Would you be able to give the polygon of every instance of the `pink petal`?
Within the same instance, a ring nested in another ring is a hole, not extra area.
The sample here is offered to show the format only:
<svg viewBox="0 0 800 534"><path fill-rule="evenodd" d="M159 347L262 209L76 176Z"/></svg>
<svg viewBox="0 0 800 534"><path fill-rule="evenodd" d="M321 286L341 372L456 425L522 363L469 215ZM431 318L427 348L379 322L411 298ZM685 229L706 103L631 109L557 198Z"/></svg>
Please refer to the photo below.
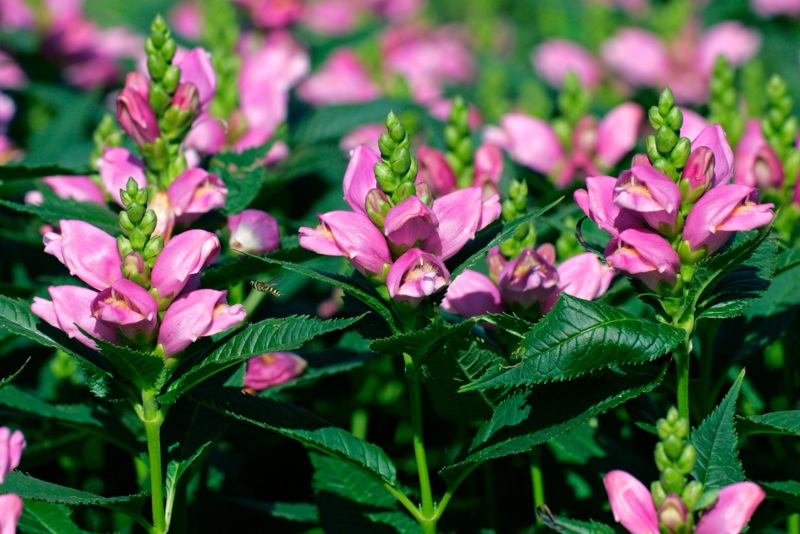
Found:
<svg viewBox="0 0 800 534"><path fill-rule="evenodd" d="M615 520L620 523L632 534L654 534L659 532L659 524L656 509L649 490L638 480L627 472L616 470L608 473L604 478L604 483Z"/></svg>
<svg viewBox="0 0 800 534"><path fill-rule="evenodd" d="M695 534L739 533L743 529L758 506L765 496L764 492L757 484L749 482L740 482L725 487L721 489L716 503L712 509L704 513L697 525Z"/></svg>

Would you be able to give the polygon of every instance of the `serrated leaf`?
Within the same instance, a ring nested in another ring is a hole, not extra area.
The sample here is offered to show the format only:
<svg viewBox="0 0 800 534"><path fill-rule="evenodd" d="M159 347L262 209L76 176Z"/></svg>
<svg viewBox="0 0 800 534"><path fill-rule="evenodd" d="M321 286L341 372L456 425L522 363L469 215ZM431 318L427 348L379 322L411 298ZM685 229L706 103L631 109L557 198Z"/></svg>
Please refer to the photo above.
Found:
<svg viewBox="0 0 800 534"><path fill-rule="evenodd" d="M347 294L352 296L362 302L370 309L376 312L380 317L384 319L394 333L398 333L399 331L394 317L390 310L371 288L360 287L355 280L336 274L326 273L301 265L282 261L266 257L260 257L259 260L268 263L281 266L285 269L302 275L312 279L328 283L343 290Z"/></svg>
<svg viewBox="0 0 800 534"><path fill-rule="evenodd" d="M306 316L291 316L280 319L268 319L245 327L217 342L199 361L191 362L178 368L182 372L168 386L166 392L158 398L160 403L172 403L188 390L210 377L229 367L253 357L272 352L288 351L299 348L306 342L320 335L345 328L360 320L362 316L346 319L337 319L324 321Z"/></svg>
<svg viewBox="0 0 800 534"><path fill-rule="evenodd" d="M447 266L451 274L451 280L479 261L484 260L489 250L512 237L518 227L545 213L561 202L562 197L544 207L516 218L501 225L495 225L485 229L477 234L475 238L467 243L455 256L447 261Z"/></svg>
<svg viewBox="0 0 800 534"><path fill-rule="evenodd" d="M786 410L788 411L775 412L761 415L746 417L741 417L737 416L737 428L742 435L761 434L775 434L800 436L800 410Z"/></svg>
<svg viewBox="0 0 800 534"><path fill-rule="evenodd" d="M238 390L199 387L192 394L193 398L212 409L241 421L263 428L271 430L354 465L374 477L393 486L397 483L395 466L383 450L379 447L358 438L346 431L331 424L303 409L274 399L247 395Z"/></svg>
<svg viewBox="0 0 800 534"><path fill-rule="evenodd" d="M539 518L545 526L560 533L571 534L615 534L616 530L612 527L592 520L588 521L582 521L570 519L562 516L557 516L551 513L547 507L543 505L537 508L536 513Z"/></svg>
<svg viewBox="0 0 800 534"><path fill-rule="evenodd" d="M240 153L230 152L216 155L210 160L209 172L220 176L228 189L225 201L225 208L229 213L234 214L246 209L258 195L261 189L262 183L266 175L266 156L278 138L273 137L262 145L248 149Z"/></svg>
<svg viewBox="0 0 800 534"><path fill-rule="evenodd" d="M589 423L578 426L569 432L548 441L547 444L553 454L558 461L563 463L584 464L594 458L601 458L606 456L606 451L594 438L596 430Z"/></svg>
<svg viewBox="0 0 800 534"><path fill-rule="evenodd" d="M532 409L527 417L518 424L505 426L492 433L487 441L475 445L458 456L455 463L442 469L439 474L451 484L467 471L484 461L529 451L533 447L545 442L574 428L600 413L604 412L656 387L662 380L667 368L666 364L631 367L629 374L602 372L565 382L556 382L532 387L527 397ZM503 412L496 415L507 422L515 420Z"/></svg>
<svg viewBox="0 0 800 534"><path fill-rule="evenodd" d="M70 516L69 510L66 506L55 504L31 500L26 500L24 504L23 511L18 524L19 530L27 534L82 534L86 532L80 529L72 520Z"/></svg>
<svg viewBox="0 0 800 534"><path fill-rule="evenodd" d="M522 423L530 415L531 407L527 402L528 394L518 393L503 400L499 405L495 407L492 417L481 426L472 441L470 448L474 449L487 442L491 437L504 428L516 426Z"/></svg>
<svg viewBox="0 0 800 534"><path fill-rule="evenodd" d="M701 311L697 318L712 318L716 319L736 317L768 291L776 269L778 244L777 237L763 240L750 257L719 282L714 289L711 296L698 303Z"/></svg>
<svg viewBox="0 0 800 534"><path fill-rule="evenodd" d="M75 219L85 221L114 236L120 233L119 227L117 223L117 215L104 205L88 202L79 202L68 199L63 199L52 194L52 197L44 191L46 201L39 205L20 204L0 199L0 204L16 211L35 215L50 223L56 224L63 219Z"/></svg>
<svg viewBox="0 0 800 534"><path fill-rule="evenodd" d="M491 324L503 331L517 337L522 338L530 331L534 324L524 319L512 314L504 313L498 314L490 314L481 317L481 321Z"/></svg>
<svg viewBox="0 0 800 534"><path fill-rule="evenodd" d="M0 180L41 178L50 176L69 175L86 175L92 173L88 167L82 168L75 168L57 165L47 165L27 164L23 161L21 164L0 165Z"/></svg>
<svg viewBox="0 0 800 534"><path fill-rule="evenodd" d="M747 309L745 314L748 318L763 317L770 317L791 310L800 304L800 248L793 248L784 251L779 255L777 261L778 265L772 283L763 296Z"/></svg>
<svg viewBox="0 0 800 534"><path fill-rule="evenodd" d="M790 506L796 512L800 512L800 482L793 480L788 481L768 482L757 482L769 497L775 498Z"/></svg>
<svg viewBox="0 0 800 534"><path fill-rule="evenodd" d="M256 256L244 256L222 260L202 271L201 276L203 287L226 287L233 282L245 280L250 281L260 276L267 271L276 271L278 267L267 265ZM288 238L282 238L280 248L269 254L270 258L294 263L310 260L319 255L298 245L296 235Z"/></svg>
<svg viewBox="0 0 800 534"><path fill-rule="evenodd" d="M279 518L297 522L312 523L317 523L319 520L319 513L318 508L314 504L308 503L278 502L268 502L238 497L223 497L225 501L235 503L246 507L264 512Z"/></svg>
<svg viewBox="0 0 800 534"><path fill-rule="evenodd" d="M491 388L523 386L575 378L600 370L622 365L638 364L650 361L670 351L681 342L685 334L683 330L667 325L646 320L611 306L562 295L555 307L526 334L515 353L522 361L508 368L494 369L476 381L462 388L463 391Z"/></svg>
<svg viewBox="0 0 800 534"><path fill-rule="evenodd" d="M690 441L695 447L697 451L697 460L693 474L696 479L710 489L716 489L745 480L741 464L738 458L737 445L738 440L734 420L736 404L744 377L744 369L738 377L720 404L703 422L698 428L693 430L690 437Z"/></svg>
<svg viewBox="0 0 800 534"><path fill-rule="evenodd" d="M474 318L470 318L459 323L453 324L438 320L421 329L410 332L397 334L387 338L383 338L373 341L370 346L371 350L380 353L391 355L398 355L409 354L413 360L415 369L419 368L425 361L430 354L442 346L446 341L454 336L465 336L478 320Z"/></svg>
<svg viewBox="0 0 800 534"><path fill-rule="evenodd" d="M159 356L139 351L132 348L117 345L98 339L94 339L102 355L110 361L120 377L136 386L132 391L137 394L143 389L156 390L160 389L166 374L166 365L163 358Z"/></svg>
<svg viewBox="0 0 800 534"><path fill-rule="evenodd" d="M0 389L8 385L15 380L24 369L30 361L31 358L29 357L18 370L13 373L9 376L2 379L0 379Z"/></svg>

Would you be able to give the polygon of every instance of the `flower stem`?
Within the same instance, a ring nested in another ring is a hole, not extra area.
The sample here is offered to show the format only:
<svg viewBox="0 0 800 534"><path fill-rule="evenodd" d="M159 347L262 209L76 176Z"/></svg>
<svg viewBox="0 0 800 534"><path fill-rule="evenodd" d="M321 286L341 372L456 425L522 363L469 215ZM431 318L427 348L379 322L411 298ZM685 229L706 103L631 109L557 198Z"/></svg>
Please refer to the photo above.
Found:
<svg viewBox="0 0 800 534"><path fill-rule="evenodd" d="M538 509L538 507L544 504L544 489L543 478L539 460L540 460L541 452L538 447L529 452L529 461L533 495L534 509ZM538 525L542 524L541 520L537 514L537 519L536 520Z"/></svg>
<svg viewBox="0 0 800 534"><path fill-rule="evenodd" d="M795 513L788 516L787 521L787 534L800 534L800 514Z"/></svg>
<svg viewBox="0 0 800 534"><path fill-rule="evenodd" d="M146 434L150 472L151 497L153 521L153 527L151 531L154 534L163 534L167 532L167 527L163 494L163 480L160 435L160 429L164 419L164 414L159 408L155 396L155 391L145 390L142 394L142 408L138 413L140 419L144 425Z"/></svg>
<svg viewBox="0 0 800 534"><path fill-rule="evenodd" d="M420 373L415 370L412 358L409 354L404 354L406 373L409 389L414 450L420 484L421 504L421 516L417 518L424 534L435 534L438 519L434 505L423 437L423 422L421 381Z"/></svg>
<svg viewBox="0 0 800 534"><path fill-rule="evenodd" d="M691 348L692 350L691 337L692 333L688 330L684 341L673 352L677 377L677 406L680 417L690 421L689 394L689 376Z"/></svg>

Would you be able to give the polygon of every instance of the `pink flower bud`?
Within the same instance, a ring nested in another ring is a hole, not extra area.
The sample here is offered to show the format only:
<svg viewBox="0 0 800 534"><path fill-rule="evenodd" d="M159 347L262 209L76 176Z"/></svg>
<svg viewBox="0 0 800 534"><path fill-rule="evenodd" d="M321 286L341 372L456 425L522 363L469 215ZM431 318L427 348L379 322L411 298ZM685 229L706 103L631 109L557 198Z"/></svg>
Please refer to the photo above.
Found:
<svg viewBox="0 0 800 534"><path fill-rule="evenodd" d="M485 142L495 144L506 150L511 158L516 162L543 174L549 174L554 171L557 165L564 160L564 154L560 143L551 125L545 121L519 113L509 113L500 118L500 128L494 127L487 127L484 133Z"/></svg>
<svg viewBox="0 0 800 534"><path fill-rule="evenodd" d="M263 390L269 387L281 384L297 377L306 369L307 363L302 357L290 352L275 352L251 358L247 361L245 377L243 384L245 389L255 392Z"/></svg>
<svg viewBox="0 0 800 534"><path fill-rule="evenodd" d="M683 238L687 240L692 250L697 250L701 247L707 247L707 253L711 254L720 248L736 231L751 230L768 224L774 215L772 211L773 204L758 204L758 191L754 188L736 184L729 184L710 189L695 204L687 216L683 234Z"/></svg>
<svg viewBox="0 0 800 534"><path fill-rule="evenodd" d="M753 513L765 496L764 492L757 484L750 482L739 482L720 489L716 504L702 515L696 527L695 534L738 533L745 527Z"/></svg>
<svg viewBox="0 0 800 534"><path fill-rule="evenodd" d="M778 188L782 185L784 178L783 165L774 150L769 144L764 137L758 120L750 120L742 137L737 146L735 158L736 172L734 178L735 183L752 187L769 188Z"/></svg>
<svg viewBox="0 0 800 534"><path fill-rule="evenodd" d="M340 48L333 52L330 56L316 72L304 80L297 88L297 92L300 97L316 106L367 101L375 99L380 91L378 87L371 79L366 67L352 49Z"/></svg>
<svg viewBox="0 0 800 534"><path fill-rule="evenodd" d="M685 532L682 528L686 523L688 512L687 506L677 494L672 493L667 496L661 504L658 510L658 514L660 526L666 529L668 533L673 534L680 532Z"/></svg>
<svg viewBox="0 0 800 534"><path fill-rule="evenodd" d="M675 283L681 264L679 256L666 239L652 231L643 229L630 228L621 232L618 237L611 240L606 249L606 257L609 264L616 269L629 274L641 280L651 289L656 290L661 282L665 282L671 285Z"/></svg>
<svg viewBox="0 0 800 534"><path fill-rule="evenodd" d="M386 282L390 297L401 302L409 302L414 308L426 297L436 293L448 284L450 275L443 262L437 257L416 248L412 248L397 259L388 271Z"/></svg>
<svg viewBox="0 0 800 534"><path fill-rule="evenodd" d="M51 325L65 332L69 337L74 338L92 349L96 349L96 343L84 334L81 329L96 338L118 344L116 330L96 320L91 312L91 304L97 295L96 291L76 286L52 286L47 289L53 301L49 301L35 296L31 309L33 313Z"/></svg>
<svg viewBox="0 0 800 534"><path fill-rule="evenodd" d="M418 160L419 168L416 183L427 183L431 188L434 197L436 198L451 192L456 188L456 177L452 170L443 153L435 149L424 146L418 149L416 155Z"/></svg>
<svg viewBox="0 0 800 534"><path fill-rule="evenodd" d="M474 171L472 185L482 187L484 199L499 192L498 188L504 165L502 151L497 145L489 144L482 144L476 151L474 157Z"/></svg>
<svg viewBox="0 0 800 534"><path fill-rule="evenodd" d="M681 187L684 187L683 183L688 184L689 191L694 194L701 194L707 190L713 184L715 167L715 157L713 151L707 147L699 147L691 152L688 160L681 174Z"/></svg>
<svg viewBox="0 0 800 534"><path fill-rule="evenodd" d="M169 240L155 262L151 274L151 287L157 290L159 298L173 298L180 294L188 284L196 282L196 278L202 268L215 262L219 256L220 242L214 234L203 230L189 230L176 236Z"/></svg>
<svg viewBox="0 0 800 534"><path fill-rule="evenodd" d="M597 142L596 155L599 165L606 169L612 168L629 152L633 149L636 143L644 112L639 105L628 102L620 105L609 111L597 126Z"/></svg>
<svg viewBox="0 0 800 534"><path fill-rule="evenodd" d="M230 217L228 221L228 228L230 232L230 248L251 254L262 255L277 249L280 241L278 226L276 219L267 213L259 210L248 209Z"/></svg>
<svg viewBox="0 0 800 534"><path fill-rule="evenodd" d="M431 208L423 203L415 196L410 196L405 200L391 208L385 218L384 227L385 235L394 246L404 250L418 245L436 233L439 223Z"/></svg>
<svg viewBox="0 0 800 534"><path fill-rule="evenodd" d="M192 168L181 173L167 188L167 194L178 222L191 222L203 214L216 208L224 206L228 189L218 175L209 173L201 168Z"/></svg>
<svg viewBox="0 0 800 534"><path fill-rule="evenodd" d="M176 55L174 62L181 70L180 82L181 86L188 84L195 86L198 94L201 110L205 111L213 98L216 90L216 75L212 66L210 54L202 48L197 47L184 54L179 51Z"/></svg>
<svg viewBox="0 0 800 534"><path fill-rule="evenodd" d="M602 229L616 238L624 229L638 226L642 226L641 219L636 213L621 209L613 200L618 179L608 176L591 176L586 178L587 190L577 190L574 195L574 199L584 213Z"/></svg>
<svg viewBox="0 0 800 534"><path fill-rule="evenodd" d="M571 41L559 39L552 39L540 45L535 51L532 57L532 61L535 71L550 84L558 88L562 86L564 79L569 72L575 72L582 86L591 89L599 83L601 76L601 72L598 62L586 49Z"/></svg>
<svg viewBox="0 0 800 534"><path fill-rule="evenodd" d="M117 98L117 120L125 131L134 141L138 145L153 143L161 134L155 114L150 106L148 98L148 83L139 72L132 72L127 75L125 86Z"/></svg>
<svg viewBox="0 0 800 534"><path fill-rule="evenodd" d="M177 88L171 100L170 105L172 106L176 106L183 111L189 111L193 117L199 113L200 105L199 93L197 87L191 83L181 83Z"/></svg>
<svg viewBox="0 0 800 534"><path fill-rule="evenodd" d="M174 300L164 314L158 334L158 343L162 346L167 357L171 356L183 350L200 337L210 336L228 329L241 323L246 318L246 310L240 305L229 306L225 304L227 292L207 289L202 289L189 292Z"/></svg>
<svg viewBox="0 0 800 534"><path fill-rule="evenodd" d="M661 223L670 227L675 225L681 200L681 194L677 184L668 177L651 166L642 165L623 172L615 184L614 195L614 203L619 207L640 213L652 227L658 229Z"/></svg>
<svg viewBox="0 0 800 534"><path fill-rule="evenodd" d="M638 480L627 472L616 470L608 473L603 479L615 521L620 522L631 534L649 534L659 532L659 522L655 506L649 490Z"/></svg>
<svg viewBox="0 0 800 534"><path fill-rule="evenodd" d="M153 333L157 325L158 313L158 306L155 300L146 289L127 279L121 279L114 282L112 286L100 292L91 303L91 313L97 320L114 329L119 328L122 335L129 339L136 341L140 340L140 332L143 336L141 340L148 340L148 334Z"/></svg>
<svg viewBox="0 0 800 534"><path fill-rule="evenodd" d="M73 199L79 202L91 202L101 204L105 204L105 198L102 191L99 186L92 181L88 176L50 176L42 179L59 197L67 199Z"/></svg>
<svg viewBox="0 0 800 534"><path fill-rule="evenodd" d="M536 302L543 302L556 292L559 280L557 272L554 266L538 252L526 246L518 257L511 260L505 265L498 278L498 286L504 302L521 304L524 308L528 308Z"/></svg>
<svg viewBox="0 0 800 534"><path fill-rule="evenodd" d="M22 452L26 445L24 437L21 431L17 430L12 433L8 427L0 427L0 485L4 482L5 476L19 465Z"/></svg>
<svg viewBox="0 0 800 534"><path fill-rule="evenodd" d="M712 187L716 187L720 185L728 183L733 174L734 157L725 133L720 125L716 124L708 127L701 131L691 144L692 150L702 147L707 147L713 151L715 164L714 171L714 181Z"/></svg>
<svg viewBox="0 0 800 534"><path fill-rule="evenodd" d="M147 208L153 210L156 215L156 226L152 235L157 236L161 236L167 243L172 236L176 218L172 204L166 191L158 191L149 198Z"/></svg>
<svg viewBox="0 0 800 534"><path fill-rule="evenodd" d="M500 292L495 284L486 275L467 269L451 282L441 303L441 308L446 311L466 318L491 313L499 313L503 311Z"/></svg>
<svg viewBox="0 0 800 534"><path fill-rule="evenodd" d="M360 213L366 215L365 203L367 194L370 190L378 187L377 181L373 170L376 163L381 161L381 157L364 144L354 150L347 167L343 181L344 199L354 212Z"/></svg>
<svg viewBox="0 0 800 534"><path fill-rule="evenodd" d="M13 494L4 494L0 496L0 534L15 534L18 521L23 511L23 500L19 495Z"/></svg>
<svg viewBox="0 0 800 534"><path fill-rule="evenodd" d="M103 182L103 186L112 199L122 206L120 191L125 189L128 178L133 178L140 189L147 187L147 182L142 161L131 154L128 150L118 147L108 147L103 152L103 156L96 162Z"/></svg>
<svg viewBox="0 0 800 534"><path fill-rule="evenodd" d="M116 239L86 222L75 220L63 220L59 222L61 235L51 233L44 235L45 251L55 256L67 266L71 275L78 277L90 286L99 290L107 288L116 280L122 278L122 274L120 266L121 260L117 247Z"/></svg>

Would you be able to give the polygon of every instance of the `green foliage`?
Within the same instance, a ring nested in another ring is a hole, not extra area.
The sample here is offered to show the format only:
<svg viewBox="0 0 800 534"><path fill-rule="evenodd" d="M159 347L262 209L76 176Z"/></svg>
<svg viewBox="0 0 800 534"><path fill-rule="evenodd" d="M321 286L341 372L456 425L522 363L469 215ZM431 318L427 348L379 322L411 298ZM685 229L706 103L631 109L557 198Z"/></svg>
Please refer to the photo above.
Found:
<svg viewBox="0 0 800 534"><path fill-rule="evenodd" d="M560 516L553 515L547 507L541 507L537 508L537 515L545 526L560 533L569 534L613 534L617 532L613 527L594 521L583 521L575 520Z"/></svg>
<svg viewBox="0 0 800 534"><path fill-rule="evenodd" d="M742 436L754 434L774 434L796 436L800 436L800 410L789 410L748 417L737 417L737 428Z"/></svg>
<svg viewBox="0 0 800 534"><path fill-rule="evenodd" d="M18 525L19 530L28 534L81 534L85 532L78 527L72 520L70 516L70 510L67 506L32 500L25 500L22 515L20 518Z"/></svg>
<svg viewBox="0 0 800 534"><path fill-rule="evenodd" d="M214 156L211 160L209 168L210 173L219 175L228 189L225 201L225 208L229 213L234 214L246 209L258 195L266 175L266 156L276 141L276 137L273 137L265 143L239 153L235 152L228 152Z"/></svg>
<svg viewBox="0 0 800 534"><path fill-rule="evenodd" d="M117 372L116 376L134 386L131 393L137 397L143 389L154 390L159 390L165 381L167 371L164 359L160 356L139 351L132 348L117 345L97 339L95 342L102 355L109 360Z"/></svg>
<svg viewBox="0 0 800 534"><path fill-rule="evenodd" d="M437 350L449 339L455 336L469 336L468 332L476 322L476 319L468 319L458 324L450 324L438 319L426 327L406 333L402 333L373 341L370 347L373 351L390 355L398 355L409 354L413 359L415 368L422 366L431 353Z"/></svg>

